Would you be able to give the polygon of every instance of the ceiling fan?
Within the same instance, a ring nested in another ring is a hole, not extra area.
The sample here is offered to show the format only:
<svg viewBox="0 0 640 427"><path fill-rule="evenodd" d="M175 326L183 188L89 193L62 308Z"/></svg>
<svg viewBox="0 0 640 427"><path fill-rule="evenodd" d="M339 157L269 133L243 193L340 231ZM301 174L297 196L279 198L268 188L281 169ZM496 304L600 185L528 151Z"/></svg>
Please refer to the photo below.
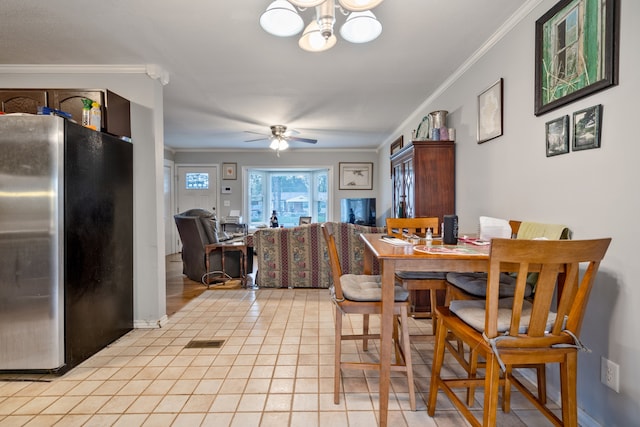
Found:
<svg viewBox="0 0 640 427"><path fill-rule="evenodd" d="M292 136L293 133L297 134L298 132L294 130L287 130L287 127L283 125L270 125L271 135L267 135L251 131L246 131L244 132L261 135L263 137L244 141L247 142L252 142L264 140L271 140L270 148L276 151L279 156L279 151L287 149L289 145L287 141L295 141L313 144L317 143L317 139L311 139Z"/></svg>

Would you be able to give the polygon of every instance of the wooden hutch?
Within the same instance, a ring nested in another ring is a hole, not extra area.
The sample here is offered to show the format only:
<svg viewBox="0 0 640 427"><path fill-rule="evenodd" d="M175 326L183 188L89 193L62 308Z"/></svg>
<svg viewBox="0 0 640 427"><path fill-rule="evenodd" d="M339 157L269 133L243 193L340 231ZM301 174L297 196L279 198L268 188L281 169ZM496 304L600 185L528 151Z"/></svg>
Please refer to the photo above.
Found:
<svg viewBox="0 0 640 427"><path fill-rule="evenodd" d="M414 141L410 144L391 156L391 169L393 192L393 215L397 218L400 201L405 200L405 217L428 217L437 216L441 224L444 215L455 214L455 143L451 141L437 141L425 140L423 141ZM439 234L441 230L434 230L434 234Z"/></svg>
<svg viewBox="0 0 640 427"><path fill-rule="evenodd" d="M393 194L393 216L398 217L400 202L405 201L404 216L409 217L439 217L439 223L442 224L444 215L455 214L455 143L451 141L438 141L425 140L413 142L391 156L391 171ZM416 312L430 312L429 291L417 290L412 292L411 299ZM438 304L444 304L444 293L438 292ZM440 234L440 230L433 230L435 234Z"/></svg>

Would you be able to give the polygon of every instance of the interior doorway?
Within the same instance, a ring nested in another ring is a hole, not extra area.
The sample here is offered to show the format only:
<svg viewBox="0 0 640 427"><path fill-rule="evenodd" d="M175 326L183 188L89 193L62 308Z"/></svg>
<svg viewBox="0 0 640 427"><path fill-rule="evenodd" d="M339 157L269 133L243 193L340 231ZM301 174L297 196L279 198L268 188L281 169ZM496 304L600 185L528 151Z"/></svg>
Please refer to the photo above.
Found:
<svg viewBox="0 0 640 427"><path fill-rule="evenodd" d="M177 252L178 242L177 231L173 217L174 213L174 196L175 192L174 167L174 162L166 159L164 161L163 178L163 189L164 209L163 213L164 221L165 247L165 255L173 254Z"/></svg>

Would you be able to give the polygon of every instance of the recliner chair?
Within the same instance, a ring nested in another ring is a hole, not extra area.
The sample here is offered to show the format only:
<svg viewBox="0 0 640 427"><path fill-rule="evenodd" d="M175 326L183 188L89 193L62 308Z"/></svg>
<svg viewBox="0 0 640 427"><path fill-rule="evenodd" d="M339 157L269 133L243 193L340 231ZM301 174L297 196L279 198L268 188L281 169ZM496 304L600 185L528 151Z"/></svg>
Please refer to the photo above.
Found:
<svg viewBox="0 0 640 427"><path fill-rule="evenodd" d="M190 279L207 285L217 279L222 279L222 274L205 276L206 270L205 245L218 242L217 221L213 218L213 214L203 209L192 209L173 216L182 242L183 273ZM240 252L226 252L225 257L225 272L232 277L240 277ZM210 271L222 271L221 252L211 252L210 257ZM253 252L252 248L247 249L247 270L251 272Z"/></svg>

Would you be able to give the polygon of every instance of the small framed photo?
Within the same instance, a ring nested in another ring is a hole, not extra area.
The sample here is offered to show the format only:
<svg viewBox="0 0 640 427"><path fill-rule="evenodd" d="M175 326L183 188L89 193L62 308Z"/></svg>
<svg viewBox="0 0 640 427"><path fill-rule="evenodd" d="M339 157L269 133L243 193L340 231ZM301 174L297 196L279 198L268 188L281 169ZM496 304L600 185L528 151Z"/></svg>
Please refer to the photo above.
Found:
<svg viewBox="0 0 640 427"><path fill-rule="evenodd" d="M546 123L546 156L549 157L561 154L569 153L569 115L564 116Z"/></svg>
<svg viewBox="0 0 640 427"><path fill-rule="evenodd" d="M223 163L222 166L222 179L225 180L236 180L237 178L237 163Z"/></svg>
<svg viewBox="0 0 640 427"><path fill-rule="evenodd" d="M498 137L503 134L503 79L501 78L482 92L478 97L478 111L477 134L477 142L482 143Z"/></svg>
<svg viewBox="0 0 640 427"><path fill-rule="evenodd" d="M339 162L339 190L355 190L359 189L366 190L371 190L373 187L373 163L353 163Z"/></svg>
<svg viewBox="0 0 640 427"><path fill-rule="evenodd" d="M402 135L394 141L390 146L390 154L393 155L399 151L403 148L403 135Z"/></svg>
<svg viewBox="0 0 640 427"><path fill-rule="evenodd" d="M600 148L601 127L602 113L602 105L600 104L573 113L573 126L574 126L572 147L573 151L585 150L595 148Z"/></svg>
<svg viewBox="0 0 640 427"><path fill-rule="evenodd" d="M303 216L299 217L299 225L306 225L311 224L312 220L312 217L310 216Z"/></svg>

